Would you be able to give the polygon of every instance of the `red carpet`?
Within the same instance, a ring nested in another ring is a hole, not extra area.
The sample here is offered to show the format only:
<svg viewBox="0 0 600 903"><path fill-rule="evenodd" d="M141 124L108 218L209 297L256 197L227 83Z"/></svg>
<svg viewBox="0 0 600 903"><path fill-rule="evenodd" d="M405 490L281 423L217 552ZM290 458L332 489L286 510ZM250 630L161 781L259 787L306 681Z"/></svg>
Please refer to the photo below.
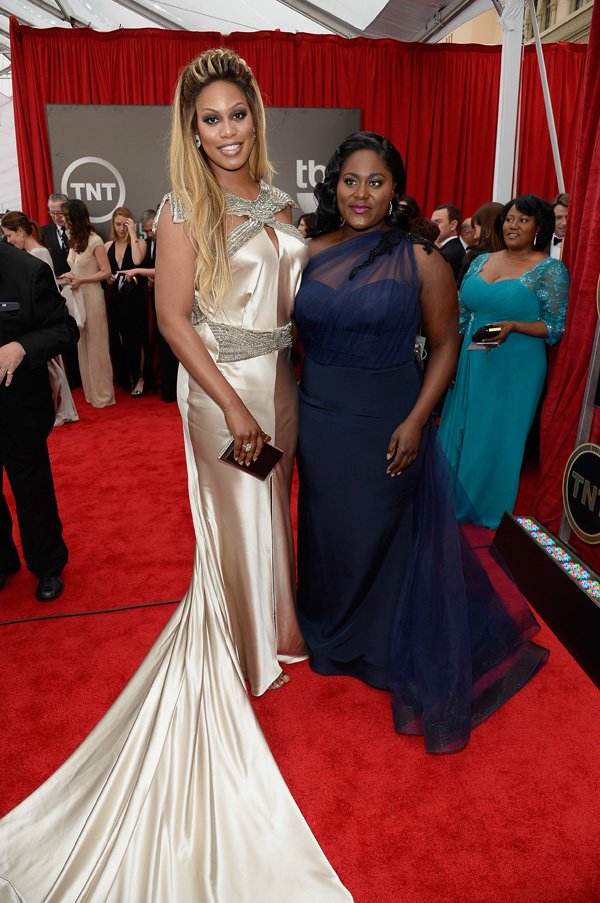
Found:
<svg viewBox="0 0 600 903"><path fill-rule="evenodd" d="M252 702L284 777L327 855L359 903L600 903L600 764L600 694L546 627L537 639L552 649L549 663L524 690L475 731L466 750L447 757L426 756L422 739L394 735L388 697L349 678L319 678L304 664L291 667L291 684ZM177 408L148 395L136 401L119 392L117 405L97 412L75 393L82 422L53 430L50 445L60 510L71 555L62 599L46 606L34 601L35 579L23 568L0 594L0 621L179 599L185 591L192 569L193 537L188 504L181 428ZM134 671L172 611L172 604L114 613L43 620L0 626L2 715L0 746L0 812L6 812L50 774L86 735ZM537 475L529 465L515 513L529 513L528 503Z"/></svg>

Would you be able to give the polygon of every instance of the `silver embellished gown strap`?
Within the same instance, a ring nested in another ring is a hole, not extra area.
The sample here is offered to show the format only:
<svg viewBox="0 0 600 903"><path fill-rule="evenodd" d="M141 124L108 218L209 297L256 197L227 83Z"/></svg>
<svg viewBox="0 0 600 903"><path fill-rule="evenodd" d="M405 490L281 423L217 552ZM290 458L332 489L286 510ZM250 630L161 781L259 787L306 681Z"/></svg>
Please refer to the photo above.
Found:
<svg viewBox="0 0 600 903"><path fill-rule="evenodd" d="M275 187L271 187L261 179L258 197L254 200L246 199L231 193L225 192L227 214L234 216L247 216L247 220L234 228L228 237L228 252L230 259L243 245L247 244L265 225L300 240L306 245L305 241L294 226L277 220L275 214L289 206L297 210L298 206L289 194ZM159 218L165 203L169 203L173 222L179 224L189 220L189 213L185 202L171 191L162 199L154 219L153 229L156 231Z"/></svg>

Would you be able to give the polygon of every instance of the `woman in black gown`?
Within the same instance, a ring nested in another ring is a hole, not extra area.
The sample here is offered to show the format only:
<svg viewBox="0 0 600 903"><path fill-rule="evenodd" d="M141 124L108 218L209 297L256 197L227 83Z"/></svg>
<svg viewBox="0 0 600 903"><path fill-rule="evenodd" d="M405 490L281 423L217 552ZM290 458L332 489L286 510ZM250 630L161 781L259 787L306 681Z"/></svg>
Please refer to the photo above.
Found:
<svg viewBox="0 0 600 903"><path fill-rule="evenodd" d="M111 239L105 245L112 272L109 282L109 329L111 352L118 386L130 392L132 397L141 397L147 389L156 390L149 345L149 326L148 303L141 280L126 278L123 272L142 265L146 255L146 242L137 236L135 220L127 207L119 207L113 212L111 224Z"/></svg>
<svg viewBox="0 0 600 903"><path fill-rule="evenodd" d="M479 723L516 691L543 664L548 652L527 640L539 627L521 596L510 614L457 528L448 465L437 444L431 411L455 370L459 340L457 294L450 268L428 240L401 230L406 221L396 207L404 189L404 168L399 153L386 139L372 133L358 133L347 138L330 159L323 182L317 186L317 235L310 243L311 256L296 303L295 318L305 352L300 390L298 560L300 625L310 650L311 667L320 673L353 675L376 687L391 688L395 725L399 732L424 733L428 752L456 751L467 742L471 726ZM415 334L421 320L430 345L429 364L424 379L415 357ZM476 546L490 540L470 529Z"/></svg>

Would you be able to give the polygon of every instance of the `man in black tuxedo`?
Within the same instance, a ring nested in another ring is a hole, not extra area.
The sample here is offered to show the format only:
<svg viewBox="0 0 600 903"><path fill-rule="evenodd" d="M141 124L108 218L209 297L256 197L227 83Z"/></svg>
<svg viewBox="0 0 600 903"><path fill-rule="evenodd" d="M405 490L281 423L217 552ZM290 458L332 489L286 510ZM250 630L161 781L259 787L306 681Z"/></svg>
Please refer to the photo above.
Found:
<svg viewBox="0 0 600 903"><path fill-rule="evenodd" d="M41 227L46 245L50 252L55 274L58 277L70 270L70 266L68 262L69 246L65 220L61 207L69 200L65 194L55 193L48 198L48 214L53 221ZM75 346L64 355L71 390L81 386L81 379L79 367L77 350Z"/></svg>
<svg viewBox="0 0 600 903"><path fill-rule="evenodd" d="M556 259L562 259L562 244L566 234L568 211L570 196L568 193L560 193L550 202L555 214L555 224L554 233L548 244L543 250L550 256Z"/></svg>
<svg viewBox="0 0 600 903"><path fill-rule="evenodd" d="M460 210L452 204L437 205L432 214L431 219L440 228L440 233L435 243L451 267L456 281L458 280L465 253L463 246L457 235L461 220Z"/></svg>
<svg viewBox="0 0 600 903"><path fill-rule="evenodd" d="M68 263L69 246L65 220L62 210L62 205L68 201L68 197L64 194L54 193L48 199L48 213L52 222L41 227L45 242L50 252L55 273L57 278L71 269Z"/></svg>
<svg viewBox="0 0 600 903"><path fill-rule="evenodd" d="M20 559L12 535L12 520L2 489L3 470L7 474L15 499L24 557L28 567L38 579L36 595L39 601L51 601L61 594L64 585L60 576L69 554L62 537L62 526L58 513L46 441L54 422L54 408L46 362L77 343L79 336L78 326L68 312L62 295L58 292L50 268L34 256L0 242L0 591L4 586L8 575L20 569Z"/></svg>

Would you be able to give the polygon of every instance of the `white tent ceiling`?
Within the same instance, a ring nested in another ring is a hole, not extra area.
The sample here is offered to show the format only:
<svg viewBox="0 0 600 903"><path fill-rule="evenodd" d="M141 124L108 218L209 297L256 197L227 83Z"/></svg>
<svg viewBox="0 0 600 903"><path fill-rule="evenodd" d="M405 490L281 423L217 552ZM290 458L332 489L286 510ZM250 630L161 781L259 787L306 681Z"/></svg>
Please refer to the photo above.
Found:
<svg viewBox="0 0 600 903"><path fill-rule="evenodd" d="M20 208L20 197L12 107L12 88L10 70L9 19L12 15L24 24L40 28L77 28L87 26L102 32L125 28L161 27L166 29L219 32L224 35L239 31L271 31L336 34L346 37L390 38L410 42L437 42L455 27L494 6L501 11L499 0L321 0L319 6L306 0L221 0L218 4L211 0L0 0L0 210Z"/></svg>
<svg viewBox="0 0 600 903"><path fill-rule="evenodd" d="M369 0L322 0L319 5L303 0L224 0L217 4L205 0L74 0L0 0L0 46L8 47L8 21L11 14L24 23L39 28L88 26L103 31L125 28L158 27L196 31L216 31L226 34L236 31L279 30L287 32L333 33L348 37L364 36L374 38L388 37L403 41L437 41L452 27L495 5L499 6L498 0Z"/></svg>

